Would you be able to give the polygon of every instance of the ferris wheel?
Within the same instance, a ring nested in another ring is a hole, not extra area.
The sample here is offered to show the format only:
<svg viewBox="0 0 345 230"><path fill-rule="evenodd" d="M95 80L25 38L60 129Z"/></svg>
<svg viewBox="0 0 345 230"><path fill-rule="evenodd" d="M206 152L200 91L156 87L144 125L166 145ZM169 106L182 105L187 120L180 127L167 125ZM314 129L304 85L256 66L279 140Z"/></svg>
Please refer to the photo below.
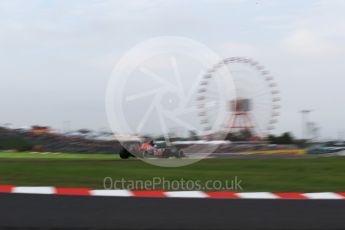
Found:
<svg viewBox="0 0 345 230"><path fill-rule="evenodd" d="M274 129L279 117L280 103L280 93L274 78L265 67L252 59L239 57L231 57L223 60L215 65L207 71L199 85L197 100L199 112L200 122L205 133L211 133L214 128L212 124L212 116L213 111L208 109L207 104L213 100L214 94L220 92L215 92L212 88L212 83L219 73L225 69L230 73L235 86L236 95L234 99L222 103L226 103L228 116L223 123L223 127L226 131L235 133L243 129L247 129L257 136L266 136Z"/></svg>

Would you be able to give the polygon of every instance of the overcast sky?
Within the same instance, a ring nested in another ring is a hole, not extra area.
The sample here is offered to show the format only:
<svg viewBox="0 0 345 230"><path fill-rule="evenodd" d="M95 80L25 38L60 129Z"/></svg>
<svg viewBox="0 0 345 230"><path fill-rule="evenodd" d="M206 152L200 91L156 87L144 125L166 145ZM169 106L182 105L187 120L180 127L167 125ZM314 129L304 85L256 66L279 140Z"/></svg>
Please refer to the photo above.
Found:
<svg viewBox="0 0 345 230"><path fill-rule="evenodd" d="M312 109L311 119L320 125L322 137L337 137L339 132L345 131L345 111L343 103L345 96L345 0L280 0L240 0L150 1L81 0L63 1L39 0L1 0L0 6L0 124L11 123L18 127L36 124L50 125L56 128L62 128L63 121L70 121L72 130L83 127L93 129L108 128L105 110L105 89L114 65L125 52L136 44L151 37L168 35L183 36L202 42L224 57L233 56L247 56L259 60L274 74L281 90L282 104L281 117L276 132L292 131L297 136L301 134L301 118L298 111L305 108Z"/></svg>

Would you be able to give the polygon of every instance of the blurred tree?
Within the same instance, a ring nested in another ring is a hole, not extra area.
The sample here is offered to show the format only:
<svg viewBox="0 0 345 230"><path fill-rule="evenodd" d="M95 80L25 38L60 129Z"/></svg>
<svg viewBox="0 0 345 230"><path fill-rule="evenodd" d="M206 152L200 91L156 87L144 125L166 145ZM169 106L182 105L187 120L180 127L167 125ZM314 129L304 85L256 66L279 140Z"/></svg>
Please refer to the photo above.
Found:
<svg viewBox="0 0 345 230"><path fill-rule="evenodd" d="M31 142L22 137L14 135L2 135L4 136L0 136L0 149L3 150L11 150L24 151L28 151L32 149L33 145Z"/></svg>
<svg viewBox="0 0 345 230"><path fill-rule="evenodd" d="M231 132L226 135L225 140L234 141L248 141L253 135L252 131L248 129L243 129L237 132Z"/></svg>
<svg viewBox="0 0 345 230"><path fill-rule="evenodd" d="M279 136L271 135L270 134L267 138L267 142L268 141L272 144L294 144L295 142L295 141L293 137L289 132L286 132Z"/></svg>

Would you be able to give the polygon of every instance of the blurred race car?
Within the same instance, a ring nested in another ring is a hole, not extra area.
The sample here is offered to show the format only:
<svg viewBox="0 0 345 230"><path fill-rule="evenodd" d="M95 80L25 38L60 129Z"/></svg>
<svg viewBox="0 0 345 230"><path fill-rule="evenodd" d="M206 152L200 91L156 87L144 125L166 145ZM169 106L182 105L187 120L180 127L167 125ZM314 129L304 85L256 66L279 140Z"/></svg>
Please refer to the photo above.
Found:
<svg viewBox="0 0 345 230"><path fill-rule="evenodd" d="M140 155L143 157L157 157L166 158L173 157L180 158L184 156L184 155L183 151L178 149L177 147L173 145L169 145L165 142L161 141L162 142L155 142L151 141L147 143L143 143L140 147Z"/></svg>
<svg viewBox="0 0 345 230"><path fill-rule="evenodd" d="M157 142L151 141L149 142L145 142L141 144L135 144L128 147L128 151L127 148L120 152L120 157L124 159L128 158L134 155L141 158L150 157L165 158L174 157L179 158L184 157L184 152L173 145L168 145L166 142L162 141Z"/></svg>

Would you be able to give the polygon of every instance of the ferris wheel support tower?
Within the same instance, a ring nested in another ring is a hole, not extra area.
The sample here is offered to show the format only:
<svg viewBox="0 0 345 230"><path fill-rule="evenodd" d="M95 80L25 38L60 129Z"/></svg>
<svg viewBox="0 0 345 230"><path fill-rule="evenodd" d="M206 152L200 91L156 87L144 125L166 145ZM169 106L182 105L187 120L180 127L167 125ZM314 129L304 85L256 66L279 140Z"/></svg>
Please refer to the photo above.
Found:
<svg viewBox="0 0 345 230"><path fill-rule="evenodd" d="M231 111L229 123L226 128L230 131L228 132L233 132L239 129L245 129L254 131L255 130L255 126L252 121L251 117L249 113L250 111L251 103L250 99L235 99L237 100L230 101L230 109Z"/></svg>

